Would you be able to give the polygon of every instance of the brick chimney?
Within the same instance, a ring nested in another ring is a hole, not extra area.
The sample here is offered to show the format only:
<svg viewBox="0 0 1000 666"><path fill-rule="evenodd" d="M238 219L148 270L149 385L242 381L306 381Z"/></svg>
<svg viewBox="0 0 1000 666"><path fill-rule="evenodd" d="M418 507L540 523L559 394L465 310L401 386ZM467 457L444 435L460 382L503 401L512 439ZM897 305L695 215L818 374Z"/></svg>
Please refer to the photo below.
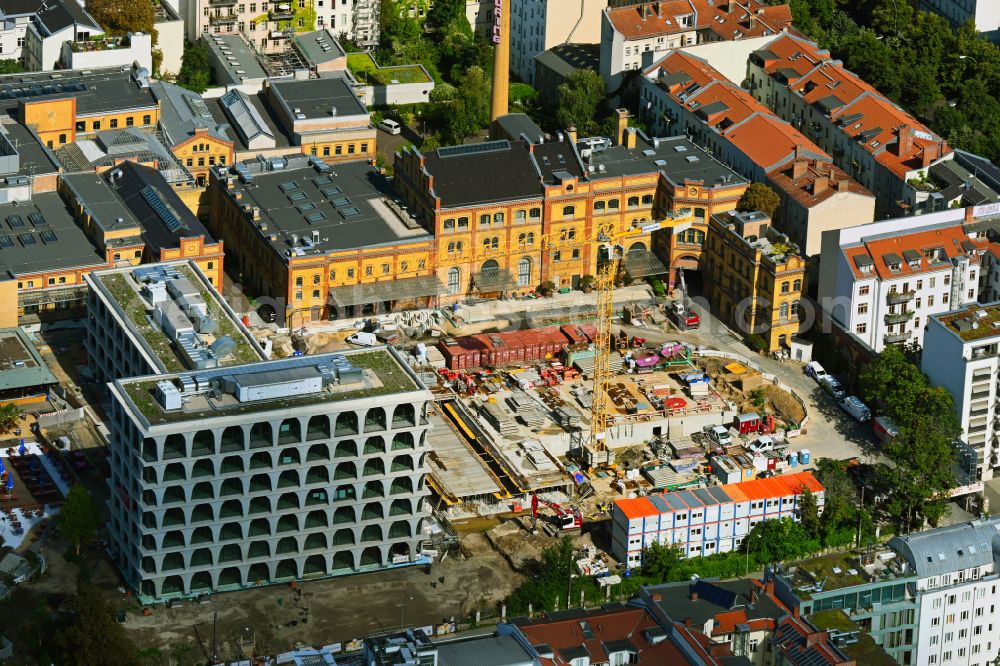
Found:
<svg viewBox="0 0 1000 666"><path fill-rule="evenodd" d="M699 597L698 593L694 587L692 586L691 590L690 591L690 598L692 601L696 601L700 598Z"/></svg>
<svg viewBox="0 0 1000 666"><path fill-rule="evenodd" d="M901 125L897 131L897 156L905 156L911 154L913 147L913 130L911 126L907 125Z"/></svg>
<svg viewBox="0 0 1000 666"><path fill-rule="evenodd" d="M849 192L849 181L845 178L839 180L836 184L836 188L838 192Z"/></svg>
<svg viewBox="0 0 1000 666"><path fill-rule="evenodd" d="M975 221L974 211L974 207L966 207L964 217L964 223L969 224Z"/></svg>
<svg viewBox="0 0 1000 666"><path fill-rule="evenodd" d="M828 631L818 631L808 634L806 637L806 647L810 648L820 643L825 642L828 638Z"/></svg>
<svg viewBox="0 0 1000 666"><path fill-rule="evenodd" d="M808 162L800 160L794 162L792 168L792 179L797 180L805 176L808 170Z"/></svg>
<svg viewBox="0 0 1000 666"><path fill-rule="evenodd" d="M940 146L936 143L927 144L922 150L921 155L921 167L927 167L935 160L940 156Z"/></svg>
<svg viewBox="0 0 1000 666"><path fill-rule="evenodd" d="M615 110L616 116L616 134L615 141L616 145L623 145L625 141L624 133L628 125L629 111L623 107Z"/></svg>
<svg viewBox="0 0 1000 666"><path fill-rule="evenodd" d="M657 592L655 592L651 594L651 598L652 600L657 602L662 601L663 598L661 593Z"/></svg>
<svg viewBox="0 0 1000 666"><path fill-rule="evenodd" d="M625 147L629 149L635 149L636 147L637 137L638 133L636 128L626 128L625 133Z"/></svg>
<svg viewBox="0 0 1000 666"><path fill-rule="evenodd" d="M571 144L576 144L577 140L577 129L575 125L570 125L566 130L567 139Z"/></svg>
<svg viewBox="0 0 1000 666"><path fill-rule="evenodd" d="M829 178L825 176L818 176L814 179L813 186L813 196L817 196L829 189Z"/></svg>

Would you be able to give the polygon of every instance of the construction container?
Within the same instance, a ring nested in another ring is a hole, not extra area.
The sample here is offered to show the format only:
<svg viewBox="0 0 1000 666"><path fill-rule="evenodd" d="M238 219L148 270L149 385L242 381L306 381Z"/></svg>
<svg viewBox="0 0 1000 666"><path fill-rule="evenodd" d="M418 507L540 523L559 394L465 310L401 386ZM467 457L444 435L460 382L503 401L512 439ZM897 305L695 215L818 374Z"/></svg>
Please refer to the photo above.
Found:
<svg viewBox="0 0 1000 666"><path fill-rule="evenodd" d="M473 335L443 340L438 344L448 368L454 370L480 367L513 365L557 358L571 344L590 344L590 333L596 334L596 329L588 324L570 327L548 327L515 331ZM574 360L586 358L581 352Z"/></svg>
<svg viewBox="0 0 1000 666"><path fill-rule="evenodd" d="M811 458L811 454L808 449L804 449L799 452L799 459L801 464L806 465L810 463Z"/></svg>
<svg viewBox="0 0 1000 666"><path fill-rule="evenodd" d="M789 466L793 467L797 467L799 463L799 456L797 452L793 451L788 454L788 462Z"/></svg>
<svg viewBox="0 0 1000 666"><path fill-rule="evenodd" d="M760 427L760 416L756 413L739 414L736 418L736 425L740 435L742 435L758 431Z"/></svg>

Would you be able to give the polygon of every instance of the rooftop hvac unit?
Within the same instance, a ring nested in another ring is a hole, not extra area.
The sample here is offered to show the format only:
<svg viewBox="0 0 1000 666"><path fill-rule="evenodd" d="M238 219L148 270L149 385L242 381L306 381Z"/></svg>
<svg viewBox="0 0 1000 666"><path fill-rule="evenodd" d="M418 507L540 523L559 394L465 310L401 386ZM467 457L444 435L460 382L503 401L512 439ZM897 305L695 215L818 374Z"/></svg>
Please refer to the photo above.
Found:
<svg viewBox="0 0 1000 666"><path fill-rule="evenodd" d="M165 411L176 410L182 408L182 402L181 393L173 383L168 380L162 380L156 383L155 393L157 401Z"/></svg>
<svg viewBox="0 0 1000 666"><path fill-rule="evenodd" d="M226 335L218 338L211 346L211 350L219 357L225 357L230 355L236 350L236 343L231 336Z"/></svg>

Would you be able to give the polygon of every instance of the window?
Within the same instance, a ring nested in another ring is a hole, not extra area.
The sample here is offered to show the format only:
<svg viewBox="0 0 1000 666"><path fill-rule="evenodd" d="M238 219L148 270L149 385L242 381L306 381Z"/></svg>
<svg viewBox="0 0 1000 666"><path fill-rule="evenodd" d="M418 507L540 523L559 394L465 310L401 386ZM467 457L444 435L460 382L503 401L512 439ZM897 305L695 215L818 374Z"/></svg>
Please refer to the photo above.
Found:
<svg viewBox="0 0 1000 666"><path fill-rule="evenodd" d="M341 145L336 145L334 151L336 156L337 155L341 155L343 152L343 146Z"/></svg>
<svg viewBox="0 0 1000 666"><path fill-rule="evenodd" d="M929 295L927 300L927 304L929 308L934 306L934 302L935 300L934 295Z"/></svg>
<svg viewBox="0 0 1000 666"><path fill-rule="evenodd" d="M594 210L595 212L604 211L606 206L604 201L596 201L594 204Z"/></svg>
<svg viewBox="0 0 1000 666"><path fill-rule="evenodd" d="M639 206L640 198L637 196L633 196L628 198L627 203L628 208L634 208Z"/></svg>
<svg viewBox="0 0 1000 666"><path fill-rule="evenodd" d="M570 218L574 217L575 213L575 206L565 206L562 211L563 217L566 218L566 217Z"/></svg>
<svg viewBox="0 0 1000 666"><path fill-rule="evenodd" d="M383 263L381 267L382 269L382 274L385 275L389 275L391 270L391 265L388 263Z"/></svg>
<svg viewBox="0 0 1000 666"><path fill-rule="evenodd" d="M328 145L324 145L322 150L323 154L323 156L329 156L330 154L330 146Z"/></svg>
<svg viewBox="0 0 1000 666"><path fill-rule="evenodd" d="M348 268L346 272L347 276L347 278L352 279L355 277L355 269L353 268Z"/></svg>
<svg viewBox="0 0 1000 666"><path fill-rule="evenodd" d="M504 223L504 213L500 212L494 214L493 219L493 223L499 225Z"/></svg>
<svg viewBox="0 0 1000 666"><path fill-rule="evenodd" d="M653 196L648 194L642 196L642 204L645 205L652 205L653 201Z"/></svg>
<svg viewBox="0 0 1000 666"><path fill-rule="evenodd" d="M458 267L453 267L448 271L447 278L447 286L449 294L455 294L459 293L460 283L460 276L461 272Z"/></svg>
<svg viewBox="0 0 1000 666"><path fill-rule="evenodd" d="M92 130L97 131L101 129L101 122L99 121L94 121L92 124Z"/></svg>
<svg viewBox="0 0 1000 666"><path fill-rule="evenodd" d="M870 286L868 285L864 285L859 287L859 292L858 290L859 295L868 295L870 291Z"/></svg>
<svg viewBox="0 0 1000 666"><path fill-rule="evenodd" d="M865 314L867 313L869 308L869 304L867 303L860 303L857 308L857 313L860 314Z"/></svg>
<svg viewBox="0 0 1000 666"><path fill-rule="evenodd" d="M797 279L793 281L793 291L797 292L801 291L802 280L798 279Z"/></svg>
<svg viewBox="0 0 1000 666"><path fill-rule="evenodd" d="M541 208L532 208L529 212L529 217L533 220L537 220L541 218Z"/></svg>
<svg viewBox="0 0 1000 666"><path fill-rule="evenodd" d="M942 304L947 304L949 301L949 295L948 293L944 293L941 298Z"/></svg>
<svg viewBox="0 0 1000 666"><path fill-rule="evenodd" d="M118 127L118 119L113 117L110 121L110 128L114 129Z"/></svg>
<svg viewBox="0 0 1000 666"><path fill-rule="evenodd" d="M945 620L945 624L954 624L955 620L955 614L948 614Z"/></svg>
<svg viewBox="0 0 1000 666"><path fill-rule="evenodd" d="M320 297L320 290L313 290L312 294L312 298L315 299L319 299Z"/></svg>
<svg viewBox="0 0 1000 666"><path fill-rule="evenodd" d="M349 144L348 147L348 154L354 154L355 152L355 144Z"/></svg>
<svg viewBox="0 0 1000 666"><path fill-rule="evenodd" d="M361 143L360 146L360 152L363 153L367 153L368 151L368 144L366 143Z"/></svg>
<svg viewBox="0 0 1000 666"><path fill-rule="evenodd" d="M531 260L527 257L523 257L518 264L518 287L528 287L531 283Z"/></svg>
<svg viewBox="0 0 1000 666"><path fill-rule="evenodd" d="M452 217L452 219L448 219L444 220L443 225L443 231L455 231L455 221Z"/></svg>
<svg viewBox="0 0 1000 666"><path fill-rule="evenodd" d="M947 275L943 276L943 284L946 286L950 285L950 275Z"/></svg>
<svg viewBox="0 0 1000 666"><path fill-rule="evenodd" d="M929 288L934 288L936 285L936 279L935 277L931 277L930 279L929 277Z"/></svg>
<svg viewBox="0 0 1000 666"><path fill-rule="evenodd" d="M372 265L367 265L364 269L365 275L366 277L370 277L374 275L373 274L374 270Z"/></svg>
<svg viewBox="0 0 1000 666"><path fill-rule="evenodd" d="M143 125L147 125L151 124L151 115L147 114L143 116Z"/></svg>
<svg viewBox="0 0 1000 666"><path fill-rule="evenodd" d="M526 220L526 211L522 210L518 210L514 212L515 217L514 220L516 224L524 223Z"/></svg>
<svg viewBox="0 0 1000 666"><path fill-rule="evenodd" d="M779 318L783 320L788 319L789 315L789 304L786 302L780 304L779 309Z"/></svg>
<svg viewBox="0 0 1000 666"><path fill-rule="evenodd" d="M457 225L459 230L468 229L469 225L469 218L464 216L458 218Z"/></svg>
<svg viewBox="0 0 1000 666"><path fill-rule="evenodd" d="M491 219L489 214L482 214L479 219L479 224L480 228L488 228L490 224L490 219Z"/></svg>
<svg viewBox="0 0 1000 666"><path fill-rule="evenodd" d="M619 200L617 199L612 199L607 202L607 204L609 209L612 210L618 210L619 208Z"/></svg>
<svg viewBox="0 0 1000 666"><path fill-rule="evenodd" d="M786 281L781 283L781 293L786 294L784 293L789 293L789 291L790 283Z"/></svg>
<svg viewBox="0 0 1000 666"><path fill-rule="evenodd" d="M133 116L129 116L127 117L126 118L126 126L129 127L134 126L134 118Z"/></svg>
<svg viewBox="0 0 1000 666"><path fill-rule="evenodd" d="M867 324L866 323L862 323L857 325L856 326L856 333L861 334L867 333L866 332L867 328Z"/></svg>

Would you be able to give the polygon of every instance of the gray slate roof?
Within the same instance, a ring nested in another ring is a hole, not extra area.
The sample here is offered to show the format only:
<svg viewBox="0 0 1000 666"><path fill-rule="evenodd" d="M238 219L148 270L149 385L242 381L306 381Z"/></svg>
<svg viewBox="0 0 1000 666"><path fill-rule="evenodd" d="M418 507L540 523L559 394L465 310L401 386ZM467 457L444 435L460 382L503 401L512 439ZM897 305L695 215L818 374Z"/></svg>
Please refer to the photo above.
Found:
<svg viewBox="0 0 1000 666"><path fill-rule="evenodd" d="M905 558L921 578L941 575L968 568L988 565L994 562L1000 550L1000 516L984 520L978 520L896 537L889 541L889 546Z"/></svg>
<svg viewBox="0 0 1000 666"><path fill-rule="evenodd" d="M200 95L173 84L158 81L150 85L154 95L160 102L160 125L171 144L176 145L193 136L198 129L206 129L211 137L225 141L232 141L227 133L227 126L216 122L207 105Z"/></svg>
<svg viewBox="0 0 1000 666"><path fill-rule="evenodd" d="M294 39L295 45L310 65L321 64L344 56L345 52L333 34L328 29L298 34ZM328 48L324 52L324 46Z"/></svg>

